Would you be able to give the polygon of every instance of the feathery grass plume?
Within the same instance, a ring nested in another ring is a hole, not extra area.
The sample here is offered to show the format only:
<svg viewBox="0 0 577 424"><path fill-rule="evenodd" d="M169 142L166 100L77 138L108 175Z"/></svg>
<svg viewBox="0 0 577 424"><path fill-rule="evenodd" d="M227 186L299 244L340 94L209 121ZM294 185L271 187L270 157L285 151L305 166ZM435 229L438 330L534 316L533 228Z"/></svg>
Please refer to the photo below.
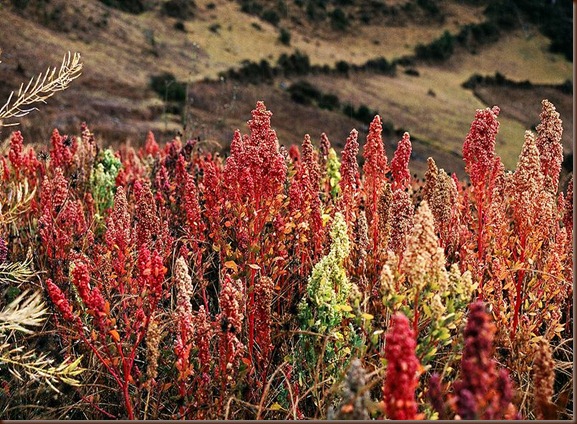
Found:
<svg viewBox="0 0 577 424"><path fill-rule="evenodd" d="M26 217L32 206L36 204L36 196L37 190L36 181L30 182L28 178L24 178L19 180L7 181L11 178L9 172L3 185L4 189L0 191L0 224L7 225Z"/></svg>
<svg viewBox="0 0 577 424"><path fill-rule="evenodd" d="M410 186L411 177L409 165L412 149L409 132L405 132L402 138L398 143L397 148L391 161L391 168L393 179L392 190L402 189L406 189Z"/></svg>
<svg viewBox="0 0 577 424"><path fill-rule="evenodd" d="M5 261L0 263L0 285L6 285L10 284L18 286L32 279L37 273L31 268L32 260L32 255L29 255L23 262L7 262Z"/></svg>
<svg viewBox="0 0 577 424"><path fill-rule="evenodd" d="M38 292L31 293L28 289L21 293L9 304L0 311L0 336L4 336L7 331L17 331L29 334L34 332L26 327L40 326L44 322L44 317L47 313L41 294Z"/></svg>
<svg viewBox="0 0 577 424"><path fill-rule="evenodd" d="M540 156L541 171L544 176L544 188L551 193L556 194L558 189L561 166L563 159L563 148L561 141L563 132L562 121L559 114L553 104L546 99L542 101L542 111L540 115L540 123L537 127L538 136L536 141L536 145Z"/></svg>
<svg viewBox="0 0 577 424"><path fill-rule="evenodd" d="M360 176L358 166L357 157L359 149L358 134L357 130L352 130L347 140L341 156L342 166L341 164L340 173L342 177L340 181L341 196L340 203L346 222L351 223L354 221L354 212L357 206L357 197L360 187Z"/></svg>
<svg viewBox="0 0 577 424"><path fill-rule="evenodd" d="M416 344L415 335L406 316L401 313L396 313L391 318L391 323L385 338L385 350L384 355L387 362L386 367L386 372L383 387L383 398L385 406L385 413L387 418L397 420L412 420L419 419L422 415L417 413L417 405L415 393L421 371L421 366L415 354Z"/></svg>
<svg viewBox="0 0 577 424"><path fill-rule="evenodd" d="M12 118L22 118L38 108L30 106L36 103L44 103L57 92L67 89L70 83L81 75L82 65L80 54L76 53L72 56L69 52L63 59L59 69L49 67L45 73L41 73L31 79L27 85L21 84L20 88L17 94L11 92L7 101L0 109L0 128L2 125L2 121Z"/></svg>
<svg viewBox="0 0 577 424"><path fill-rule="evenodd" d="M362 365L360 359L356 358L352 360L344 382L344 387L342 393L342 398L335 411L330 408L328 414L328 419L345 420L367 420L371 418L368 409L370 401L370 394L366 387L367 383L366 378L366 372Z"/></svg>

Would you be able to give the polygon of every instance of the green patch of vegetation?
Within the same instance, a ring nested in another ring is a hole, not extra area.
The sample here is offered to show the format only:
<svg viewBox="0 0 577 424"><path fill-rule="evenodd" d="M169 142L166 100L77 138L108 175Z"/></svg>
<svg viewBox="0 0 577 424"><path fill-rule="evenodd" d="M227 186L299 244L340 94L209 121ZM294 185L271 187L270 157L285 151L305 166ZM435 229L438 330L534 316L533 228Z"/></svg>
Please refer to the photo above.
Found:
<svg viewBox="0 0 577 424"><path fill-rule="evenodd" d="M159 75L152 76L150 80L150 88L166 101L183 102L186 97L186 86L184 83L177 81L175 76L171 73L166 72Z"/></svg>

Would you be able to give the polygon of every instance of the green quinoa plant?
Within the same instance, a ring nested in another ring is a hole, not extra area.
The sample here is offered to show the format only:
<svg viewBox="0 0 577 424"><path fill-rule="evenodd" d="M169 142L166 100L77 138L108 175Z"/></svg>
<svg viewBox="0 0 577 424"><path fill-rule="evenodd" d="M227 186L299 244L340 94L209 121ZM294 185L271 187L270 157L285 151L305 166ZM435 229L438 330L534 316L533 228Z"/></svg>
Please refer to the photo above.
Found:
<svg viewBox="0 0 577 424"><path fill-rule="evenodd" d="M98 216L103 216L104 211L112 207L114 199L114 195L116 187L116 178L122 166L120 159L116 157L111 149L106 149L100 153L96 163L93 168L90 177L90 188L95 204Z"/></svg>
<svg viewBox="0 0 577 424"><path fill-rule="evenodd" d="M347 225L342 214L338 211L334 217L331 230L332 243L329 253L316 264L308 281L306 294L298 306L298 316L301 331L298 338L294 361L299 384L304 388L313 387L311 395L316 406L320 408L323 400L322 386L333 384L341 371L345 369L352 352L361 348L363 341L355 331L351 320L354 316L350 297L355 291L345 271L344 261L350 252L350 244L347 232ZM319 363L324 365L323 370L316 367Z"/></svg>

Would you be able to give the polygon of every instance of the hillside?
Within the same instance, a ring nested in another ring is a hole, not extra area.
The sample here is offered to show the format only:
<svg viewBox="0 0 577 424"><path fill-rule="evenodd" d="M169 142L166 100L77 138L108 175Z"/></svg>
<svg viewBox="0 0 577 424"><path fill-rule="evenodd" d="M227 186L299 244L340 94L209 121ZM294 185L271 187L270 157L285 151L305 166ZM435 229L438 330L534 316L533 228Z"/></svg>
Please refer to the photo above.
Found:
<svg viewBox="0 0 577 424"><path fill-rule="evenodd" d="M443 61L410 59L417 45L427 46L448 32L456 41L466 25L479 25L487 19L484 2L390 0L386 1L272 2L215 0L118 2L89 0L71 1L10 1L0 6L0 20L11 23L0 28L2 54L0 92L2 99L33 75L59 63L65 51L79 51L84 59L84 73L69 90L50 100L40 111L20 121L26 141L39 143L46 139L54 126L68 133L77 133L81 122L86 120L102 144L143 143L147 130L153 130L159 140L166 141L180 131L187 138L197 137L205 144L227 146L236 127L246 131L245 123L257 100L262 99L273 113L273 124L283 145L300 143L306 132L317 142L321 132L326 132L334 145L342 146L351 128L357 128L363 137L369 121L341 113L345 104L368 107L369 112L378 111L393 131L384 135L390 157L402 130L409 130L414 140L413 170L422 175L427 157L433 155L440 166L464 176L460 148L476 109L497 104L502 108L498 151L508 168L515 165L525 131L538 122L542 97L549 97L558 107L565 125L564 145L566 154L572 152L573 127L572 95L554 87L572 79L572 63L561 54L549 52L550 41L528 17L519 13L520 26L493 39L491 32L471 41L459 41ZM298 52L308 57L311 66L322 71L295 75L280 74L256 85L229 78L219 78L219 74L241 66L243 61L277 64L280 57ZM335 95L341 108L319 109L317 102L297 104L287 89L300 80L308 82L320 92ZM531 81L531 88L478 87L473 90L461 87L473 74L492 75L498 72L513 81ZM176 82L188 91L183 101L167 102L150 87L150 77L173 74ZM396 65L394 75L384 75L369 69L353 70L378 57ZM334 72L339 61L353 68L345 74ZM275 4L270 14L262 5ZM284 45L278 37L284 31Z"/></svg>

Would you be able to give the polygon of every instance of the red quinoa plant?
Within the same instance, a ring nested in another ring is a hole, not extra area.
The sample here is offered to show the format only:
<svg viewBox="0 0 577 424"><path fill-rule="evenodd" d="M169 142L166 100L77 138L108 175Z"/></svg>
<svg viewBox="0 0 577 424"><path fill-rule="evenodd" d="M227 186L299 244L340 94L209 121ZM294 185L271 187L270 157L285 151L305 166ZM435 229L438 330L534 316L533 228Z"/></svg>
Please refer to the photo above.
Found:
<svg viewBox="0 0 577 424"><path fill-rule="evenodd" d="M19 409L19 417L211 419L216 418L325 418L330 406L339 417L436 418L475 418L554 417L566 410L572 379L560 359L572 355L568 342L572 329L572 184L561 191L561 120L552 103L544 101L537 134L527 133L516 170L506 170L495 150L499 108L478 110L462 149L470 185L441 169L430 159L423 183L410 175L411 140L405 132L390 161L385 153L380 116L373 120L362 152L365 162L360 171L358 132L351 131L340 158L324 133L318 146L305 134L301 148L282 149L271 125L271 113L261 101L252 112L248 135L235 131L228 158L203 151L199 142L175 139L161 146L150 132L142 148L101 149L85 123L79 137L63 136L55 129L45 149L26 147L20 133L13 133L0 162L0 255L23 261L29 249L52 313L48 326L24 344L40 339L65 360L79 360L85 370L81 386L64 389L53 410L35 415ZM0 386L21 402L32 402L32 396L0 365ZM30 283L7 279L11 290ZM0 260L0 278L11 270Z"/></svg>

